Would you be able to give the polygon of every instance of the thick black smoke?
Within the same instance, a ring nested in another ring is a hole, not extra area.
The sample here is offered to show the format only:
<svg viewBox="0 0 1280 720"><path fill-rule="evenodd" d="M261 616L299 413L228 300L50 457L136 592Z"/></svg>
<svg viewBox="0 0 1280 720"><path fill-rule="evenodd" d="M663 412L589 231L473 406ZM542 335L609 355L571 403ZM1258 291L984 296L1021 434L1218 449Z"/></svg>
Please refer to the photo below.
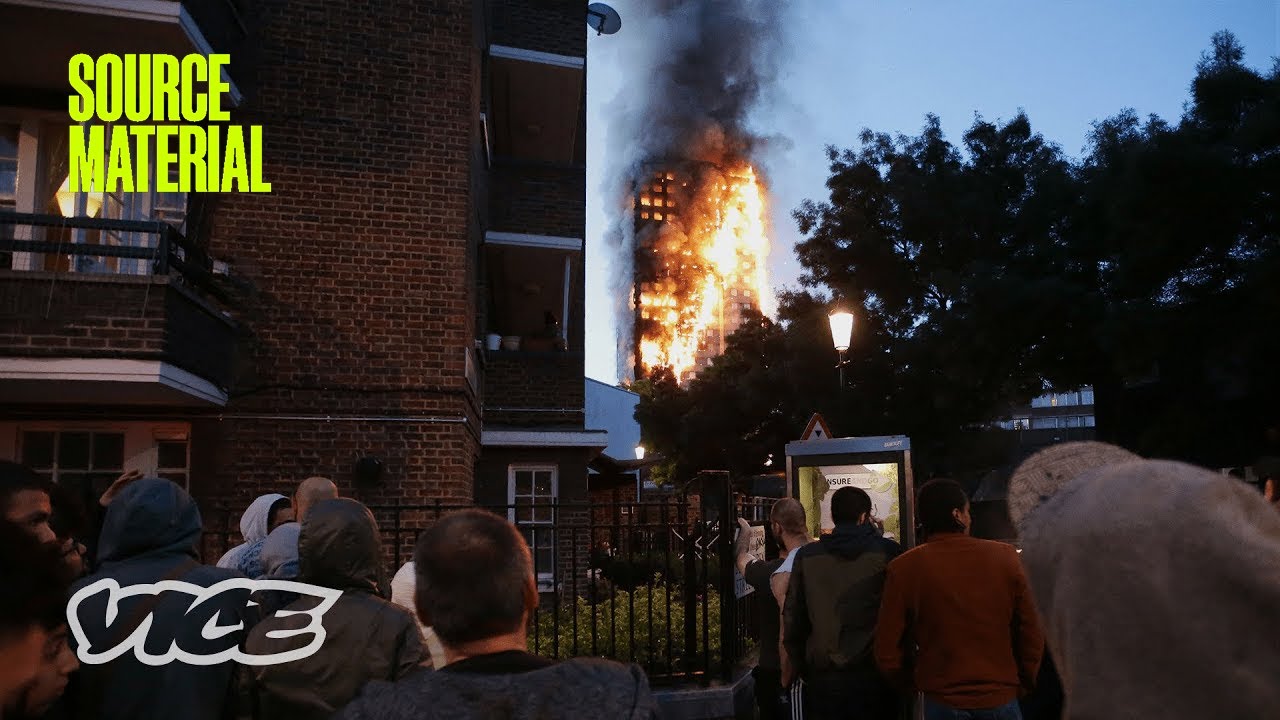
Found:
<svg viewBox="0 0 1280 720"><path fill-rule="evenodd" d="M622 32L616 37L625 43L626 81L609 105L608 162L614 172L603 190L607 198L617 198L616 210L612 208L607 239L614 250L614 288L631 288L634 248L632 206L635 186L657 168L696 160L722 166L746 159L759 167L758 156L771 138L750 125L751 116L767 99L783 49L783 18L787 3L779 0L644 0L628 7ZM620 375L630 377L633 364L633 309L628 292L615 293Z"/></svg>

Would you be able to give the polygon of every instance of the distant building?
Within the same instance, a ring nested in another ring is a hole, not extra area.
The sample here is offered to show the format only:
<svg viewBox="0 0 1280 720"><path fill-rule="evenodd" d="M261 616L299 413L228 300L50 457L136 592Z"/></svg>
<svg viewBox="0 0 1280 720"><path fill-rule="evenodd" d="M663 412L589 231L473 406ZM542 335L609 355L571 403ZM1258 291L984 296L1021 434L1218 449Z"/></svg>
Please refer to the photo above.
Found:
<svg viewBox="0 0 1280 720"><path fill-rule="evenodd" d="M1035 397L1028 405L1015 407L1010 411L1008 419L998 421L996 425L1007 430L1054 430L1095 427L1094 400L1094 391L1090 385L1076 390L1064 392L1054 391Z"/></svg>
<svg viewBox="0 0 1280 720"><path fill-rule="evenodd" d="M1093 386L1086 386L1075 390L1048 392L1032 399L1028 404L1012 408L1003 419L991 425L1017 434L1010 443L1006 461L982 477L972 495L973 533L980 537L1012 541L1015 533L1007 515L1006 498L1009 478L1018 465L1040 449L1063 442L1088 441L1097 439Z"/></svg>

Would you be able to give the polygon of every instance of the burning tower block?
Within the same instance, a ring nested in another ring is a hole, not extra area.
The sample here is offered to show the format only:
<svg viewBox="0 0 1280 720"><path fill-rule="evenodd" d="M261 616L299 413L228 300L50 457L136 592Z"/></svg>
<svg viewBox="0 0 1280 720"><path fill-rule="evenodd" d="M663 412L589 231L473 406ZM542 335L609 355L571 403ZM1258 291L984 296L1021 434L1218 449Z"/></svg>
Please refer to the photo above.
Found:
<svg viewBox="0 0 1280 720"><path fill-rule="evenodd" d="M726 338L739 328L751 311L759 311L762 294L768 290L765 263L768 251L763 187L749 164L726 167L707 163L683 162L653 164L637 179L634 197L635 243L633 303L635 311L635 378L644 377L657 367L668 366L680 382L687 382L724 352Z"/></svg>

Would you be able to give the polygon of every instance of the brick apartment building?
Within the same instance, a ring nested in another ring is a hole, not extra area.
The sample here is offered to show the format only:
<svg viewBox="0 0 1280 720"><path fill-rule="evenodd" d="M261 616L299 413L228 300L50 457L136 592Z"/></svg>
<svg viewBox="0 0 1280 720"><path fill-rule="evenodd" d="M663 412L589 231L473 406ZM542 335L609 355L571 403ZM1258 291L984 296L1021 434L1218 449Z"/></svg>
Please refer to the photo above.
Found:
<svg viewBox="0 0 1280 720"><path fill-rule="evenodd" d="M90 498L123 469L157 472L189 487L210 518L219 506L237 514L260 492L288 490L309 474L331 475L346 493L373 505L443 501L493 503L585 499L588 461L607 444L607 435L584 426L585 18L582 3L540 0L453 0L338 3L319 0L0 1L0 242L0 348L0 458L19 459ZM263 125L268 194L73 195L59 185L67 171L67 60L74 53L231 53L232 123ZM483 340L493 333L507 340L491 351ZM544 562L554 551L533 540Z"/></svg>

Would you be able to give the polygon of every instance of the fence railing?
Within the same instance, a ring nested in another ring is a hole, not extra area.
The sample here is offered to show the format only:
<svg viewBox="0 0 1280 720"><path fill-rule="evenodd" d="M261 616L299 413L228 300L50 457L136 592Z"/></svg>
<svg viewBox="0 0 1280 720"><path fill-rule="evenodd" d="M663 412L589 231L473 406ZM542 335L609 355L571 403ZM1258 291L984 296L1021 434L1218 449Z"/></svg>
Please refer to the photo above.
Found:
<svg viewBox="0 0 1280 720"><path fill-rule="evenodd" d="M751 504L714 509L680 495L641 502L516 504L484 507L513 521L529 541L539 582L540 603L529 629L529 650L552 659L585 656L605 657L641 665L655 685L727 680L756 643L755 594L735 598L732 554L737 512L755 513ZM382 536L387 577L411 558L418 536L445 512L467 506L442 503L371 507ZM212 561L238 540L239 513L222 509L208 513L203 544L204 559Z"/></svg>
<svg viewBox="0 0 1280 720"><path fill-rule="evenodd" d="M82 217L71 217L0 210L0 253L12 258L12 253L27 253L33 259L25 267L12 269L36 270L46 255L70 258L69 268L78 272L104 272L113 274L168 275L174 270L186 282L224 300L224 293L213 280L213 262L204 249L187 238L171 224L164 222ZM99 265L107 260L124 261L111 270L102 270ZM87 242L89 232L98 235L98 242ZM122 243L111 238L126 238Z"/></svg>

